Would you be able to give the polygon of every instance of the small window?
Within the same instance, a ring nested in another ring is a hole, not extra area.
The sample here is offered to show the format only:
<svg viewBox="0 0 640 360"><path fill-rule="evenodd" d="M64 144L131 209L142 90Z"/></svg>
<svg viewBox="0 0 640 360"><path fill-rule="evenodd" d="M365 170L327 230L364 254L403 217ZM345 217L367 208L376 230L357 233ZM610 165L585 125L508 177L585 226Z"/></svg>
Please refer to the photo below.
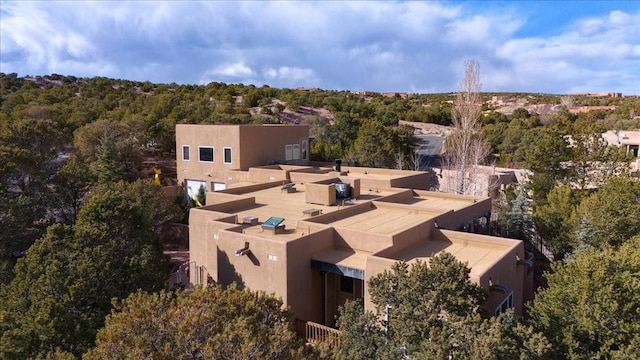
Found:
<svg viewBox="0 0 640 360"><path fill-rule="evenodd" d="M189 161L190 159L190 147L187 145L183 145L182 148L183 157L183 161Z"/></svg>
<svg viewBox="0 0 640 360"><path fill-rule="evenodd" d="M223 158L224 164L231 164L232 162L232 149L228 147L226 147L223 149L224 155L224 160Z"/></svg>
<svg viewBox="0 0 640 360"><path fill-rule="evenodd" d="M212 147L199 147L199 161L204 162L214 162L214 148Z"/></svg>

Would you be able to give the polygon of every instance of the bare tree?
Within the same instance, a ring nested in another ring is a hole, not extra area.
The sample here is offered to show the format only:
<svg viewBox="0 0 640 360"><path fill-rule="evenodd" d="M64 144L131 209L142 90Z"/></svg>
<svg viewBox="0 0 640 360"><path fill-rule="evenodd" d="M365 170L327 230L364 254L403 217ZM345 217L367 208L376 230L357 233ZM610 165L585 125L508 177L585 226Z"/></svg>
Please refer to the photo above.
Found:
<svg viewBox="0 0 640 360"><path fill-rule="evenodd" d="M455 193L474 195L483 192L477 188L478 168L490 152L490 148L480 135L480 119L482 107L480 75L478 61L468 59L465 63L465 76L461 84L452 108L452 124L454 129L446 141L446 159L449 167L454 173L450 186Z"/></svg>
<svg viewBox="0 0 640 360"><path fill-rule="evenodd" d="M406 155L400 150L402 149L398 149L394 156L395 163L396 167L396 169L401 170L403 170L405 166L405 161Z"/></svg>
<svg viewBox="0 0 640 360"><path fill-rule="evenodd" d="M477 195L484 192L483 190L478 188L479 181L478 176L478 171L480 167L491 153L491 149L488 143L477 134L472 140L470 150L470 162L471 166L470 173L470 182L468 185L466 193L473 195Z"/></svg>
<svg viewBox="0 0 640 360"><path fill-rule="evenodd" d="M421 165L422 158L418 150L419 149L414 149L411 155L410 160L411 166L413 170L417 171L421 171L422 169L422 163Z"/></svg>
<svg viewBox="0 0 640 360"><path fill-rule="evenodd" d="M572 96L566 95L568 96L562 96L561 99L561 105L565 106L568 109L574 106L574 99Z"/></svg>

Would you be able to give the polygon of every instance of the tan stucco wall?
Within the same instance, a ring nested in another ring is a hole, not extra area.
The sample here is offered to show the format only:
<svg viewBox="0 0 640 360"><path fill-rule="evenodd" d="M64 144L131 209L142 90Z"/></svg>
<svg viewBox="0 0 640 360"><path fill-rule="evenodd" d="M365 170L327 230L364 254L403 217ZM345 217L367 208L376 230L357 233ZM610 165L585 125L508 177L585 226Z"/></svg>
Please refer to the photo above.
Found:
<svg viewBox="0 0 640 360"><path fill-rule="evenodd" d="M307 146L308 148L309 128L305 125L257 125L255 126L241 126L239 142L243 144L240 166L241 169L247 169L251 167L267 165L277 161L281 162L285 161L285 145L290 144L302 144L303 140L307 140ZM297 160L290 163L300 165L308 164L308 160ZM308 159L308 149L306 149Z"/></svg>
<svg viewBox="0 0 640 360"><path fill-rule="evenodd" d="M284 170L277 166L272 167L274 168L264 167L253 167L249 169L247 180L254 182L270 182L277 181L288 182L288 170Z"/></svg>
<svg viewBox="0 0 640 360"><path fill-rule="evenodd" d="M182 187L175 185L171 186L163 186L161 189L164 195L169 198L174 199L176 198L179 191L182 191Z"/></svg>
<svg viewBox="0 0 640 360"><path fill-rule="evenodd" d="M225 170L236 169L240 169L240 155L239 126L219 125L209 125L177 124L176 130L177 179L180 184L187 179L192 180L206 181L208 187L210 181L225 182L226 178L224 174ZM214 147L214 163L200 162L198 159L198 146L210 146ZM232 150L232 164L223 164L223 148L230 147ZM184 161L182 155L182 148L184 144L190 146L190 161ZM211 176L206 175L208 172Z"/></svg>
<svg viewBox="0 0 640 360"><path fill-rule="evenodd" d="M336 205L336 190L334 184L327 184L307 183L305 186L305 198L306 202L310 204L329 205Z"/></svg>
<svg viewBox="0 0 640 360"><path fill-rule="evenodd" d="M302 125L209 125L177 124L176 131L177 176L178 183L190 180L205 181L211 191L211 182L218 182L228 184L241 181L232 170L247 170L252 167L272 164L277 161L285 161L285 145L290 144L302 145L303 141L308 142L308 126ZM214 146L214 163L202 162L198 160L198 146ZM232 164L224 164L223 152L226 147L231 148ZM184 161L182 155L182 148L184 144L190 146L190 161ZM297 160L294 164L306 165L309 161Z"/></svg>
<svg viewBox="0 0 640 360"><path fill-rule="evenodd" d="M429 173L424 172L424 173L415 174L400 178L392 179L390 183L391 187L395 187L415 189L422 190L429 190L430 185L429 178Z"/></svg>
<svg viewBox="0 0 640 360"><path fill-rule="evenodd" d="M428 241L432 239L456 238L471 242L485 243L489 246L496 246L507 247L508 251L503 251L503 255L487 266L486 271L480 271L476 268L472 268L470 280L485 289L489 296L485 308L492 316L497 306L508 296L512 290L514 295L513 302L516 314L523 314L523 300L530 300L533 288L533 272L526 267L517 263L517 259L525 256L523 243L517 241L474 234L443 230L432 230L426 239L419 233L414 235L422 239L418 241ZM366 270L366 280L390 268L396 261L389 258L401 251L400 246L394 246L380 250L367 257ZM505 285L509 289L506 294L490 290L489 279L495 284ZM365 297L365 308L373 311L374 307L367 290ZM405 244L415 244L416 241L411 240L412 231L424 231L424 229L414 229L403 235L407 236Z"/></svg>
<svg viewBox="0 0 640 360"><path fill-rule="evenodd" d="M196 285L196 268L204 267L204 275L199 284L205 283L208 274L216 282L218 277L217 256L217 243L211 234L216 234L219 230L231 227L235 227L237 216L210 211L205 208L192 208L190 211L189 241L190 261L190 282ZM197 226L192 226L192 224L197 224Z"/></svg>
<svg viewBox="0 0 640 360"><path fill-rule="evenodd" d="M525 254L523 242L510 239L486 236L476 234L459 232L448 230L433 231L432 237L444 236L445 237L463 239L465 241L477 243L484 243L488 246L502 246L508 248L493 264L487 265L487 271L472 270L471 280L485 289L490 294L485 307L492 316L497 305L501 303L507 296L512 290L514 294L513 300L515 313L521 316L523 309L523 303L524 291L530 287L524 285L527 279L533 279L528 274L528 269L524 266L518 265L517 261L518 257L524 258ZM490 279L495 284L505 285L510 290L505 294L499 292L490 290Z"/></svg>
<svg viewBox="0 0 640 360"><path fill-rule="evenodd" d="M226 180L225 181L226 184L229 185L240 182L244 182L248 181L248 171L238 170L226 170L224 175Z"/></svg>
<svg viewBox="0 0 640 360"><path fill-rule="evenodd" d="M410 189L397 189L397 192L393 193L394 194L387 195L376 200L377 202L394 203L405 203L412 200L414 195L414 191Z"/></svg>
<svg viewBox="0 0 640 360"><path fill-rule="evenodd" d="M329 179L336 178L335 173L331 172L321 172L317 173L303 172L290 172L289 176L291 181L295 183L313 183L325 181Z"/></svg>
<svg viewBox="0 0 640 360"><path fill-rule="evenodd" d="M274 294L278 297L281 297L286 305L288 302L286 290L287 286L287 278L281 274L287 274L286 242L254 236L240 232L221 230L218 234L217 244L218 250L218 266L219 274L218 281L225 285L234 282L255 291L259 290ZM235 251L244 248L246 241L249 245L250 252L243 256L235 256Z"/></svg>
<svg viewBox="0 0 640 360"><path fill-rule="evenodd" d="M527 279L527 268L517 264L517 255L524 256L524 246L522 245L513 249L496 263L485 273L479 279L479 284L490 294L485 307L492 316L496 307L505 299L509 292L513 291L513 301L515 313L519 315L523 314L523 306L525 290L525 279ZM507 294L490 290L489 283L490 278L494 284L506 285L508 289Z"/></svg>
<svg viewBox="0 0 640 360"><path fill-rule="evenodd" d="M421 171L396 170L392 169L368 168L348 167L342 167L343 174L339 177L354 178L361 178L361 189L387 189L395 187L425 190L429 189L430 182L429 173Z"/></svg>
<svg viewBox="0 0 640 360"><path fill-rule="evenodd" d="M323 286L323 279L319 271L311 269L310 265L312 256L314 254L333 247L334 230L331 227L326 229L300 238L296 240L287 243L287 297L288 301L286 305L290 306L295 313L297 318L309 320L317 322L322 322Z"/></svg>
<svg viewBox="0 0 640 360"><path fill-rule="evenodd" d="M393 248L397 251L401 251L408 247L413 245L419 242L428 240L431 234L431 230L433 229L435 220L431 219L415 226L406 229L399 233L392 235Z"/></svg>
<svg viewBox="0 0 640 360"><path fill-rule="evenodd" d="M365 289L364 304L365 310L376 311L375 307L371 300L371 296L369 293L367 284L370 279L375 276L391 268L395 262L395 260L379 257L374 254L367 257L365 273Z"/></svg>

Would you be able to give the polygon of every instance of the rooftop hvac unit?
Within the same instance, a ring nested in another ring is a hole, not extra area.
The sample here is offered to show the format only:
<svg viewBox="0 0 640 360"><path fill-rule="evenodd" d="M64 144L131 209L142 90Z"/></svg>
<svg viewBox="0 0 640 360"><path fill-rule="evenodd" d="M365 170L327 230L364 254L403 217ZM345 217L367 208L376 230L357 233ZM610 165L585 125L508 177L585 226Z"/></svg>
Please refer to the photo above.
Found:
<svg viewBox="0 0 640 360"><path fill-rule="evenodd" d="M339 182L335 184L336 194L336 198L341 199L346 199L351 198L351 189L349 183Z"/></svg>

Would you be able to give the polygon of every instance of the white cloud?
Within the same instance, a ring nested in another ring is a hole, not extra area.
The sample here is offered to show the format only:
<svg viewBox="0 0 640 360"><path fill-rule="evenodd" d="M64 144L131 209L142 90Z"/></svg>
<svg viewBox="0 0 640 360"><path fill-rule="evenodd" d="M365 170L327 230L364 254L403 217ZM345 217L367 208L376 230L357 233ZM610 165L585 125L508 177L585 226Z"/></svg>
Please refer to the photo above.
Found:
<svg viewBox="0 0 640 360"><path fill-rule="evenodd" d="M523 28L540 20L544 12L531 13L519 8L520 3L484 3L414 2L381 2L339 1L317 2L255 1L241 2L128 2L21 2L0 2L0 72L16 72L20 75L56 73L80 76L103 76L160 82L199 83L214 81L266 84L275 87L317 86L326 89L340 89L388 91L455 91L463 73L463 62L474 57L480 62L483 91L502 91L564 92L578 88L599 91L639 92L640 70L640 12L613 10L598 16L579 18L574 23L544 24L552 27L538 33L528 31L526 37L519 35Z"/></svg>
<svg viewBox="0 0 640 360"><path fill-rule="evenodd" d="M217 75L225 77L230 77L237 78L248 77L253 75L252 69L248 67L242 62L231 64L224 64L218 67L211 72L212 75Z"/></svg>
<svg viewBox="0 0 640 360"><path fill-rule="evenodd" d="M277 68L269 67L265 68L262 72L263 78L270 82L275 81L281 84L282 87L292 88L295 87L316 87L319 85L319 81L313 69L306 68L292 67L286 66L282 66Z"/></svg>

